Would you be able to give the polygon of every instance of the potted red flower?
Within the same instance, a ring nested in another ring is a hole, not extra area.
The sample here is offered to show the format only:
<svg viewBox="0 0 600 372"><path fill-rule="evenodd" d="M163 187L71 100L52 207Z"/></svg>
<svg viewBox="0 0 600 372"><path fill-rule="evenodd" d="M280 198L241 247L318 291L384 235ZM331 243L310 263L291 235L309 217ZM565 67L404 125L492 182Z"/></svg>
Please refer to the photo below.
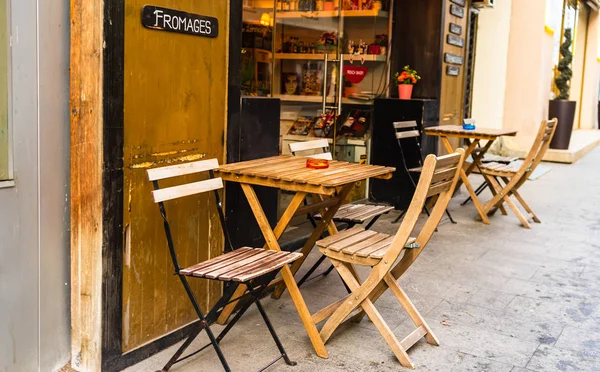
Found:
<svg viewBox="0 0 600 372"><path fill-rule="evenodd" d="M421 77L418 75L416 70L411 69L409 65L406 65L401 73L396 72L395 77L395 83L398 88L399 99L411 99L413 87Z"/></svg>

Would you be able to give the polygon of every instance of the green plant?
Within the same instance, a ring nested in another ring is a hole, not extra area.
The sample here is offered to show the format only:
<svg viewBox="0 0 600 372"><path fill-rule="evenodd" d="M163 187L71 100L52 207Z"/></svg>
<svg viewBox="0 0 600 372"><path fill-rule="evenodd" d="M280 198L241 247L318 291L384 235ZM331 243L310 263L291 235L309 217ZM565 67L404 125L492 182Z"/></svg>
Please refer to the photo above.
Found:
<svg viewBox="0 0 600 372"><path fill-rule="evenodd" d="M409 65L408 65L404 67L402 72L400 73L397 72L394 76L395 76L395 85L397 86L401 84L414 84L418 83L416 82L422 78L418 75L416 70L411 69Z"/></svg>
<svg viewBox="0 0 600 372"><path fill-rule="evenodd" d="M241 84L242 92L247 95L251 94L253 89L253 85L256 66L256 62L253 56L249 54L245 50L242 52L241 75Z"/></svg>
<svg viewBox="0 0 600 372"><path fill-rule="evenodd" d="M555 77L555 84L560 94L555 98L558 100L569 100L570 90L570 81L573 75L571 68L571 65L573 57L571 50L572 40L572 30L568 27L564 32L564 41L560 48L560 53L562 57L558 65L559 76Z"/></svg>

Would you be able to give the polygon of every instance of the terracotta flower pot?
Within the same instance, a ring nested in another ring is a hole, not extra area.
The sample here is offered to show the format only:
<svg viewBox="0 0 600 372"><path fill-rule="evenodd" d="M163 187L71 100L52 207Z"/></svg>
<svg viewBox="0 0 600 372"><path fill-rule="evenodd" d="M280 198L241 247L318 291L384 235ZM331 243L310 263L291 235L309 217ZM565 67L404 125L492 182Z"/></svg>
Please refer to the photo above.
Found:
<svg viewBox="0 0 600 372"><path fill-rule="evenodd" d="M351 87L344 87L343 92L343 97L348 97L352 94L356 92L356 88L353 86Z"/></svg>
<svg viewBox="0 0 600 372"><path fill-rule="evenodd" d="M399 99L410 100L412 96L413 85L411 84L399 84L398 87Z"/></svg>

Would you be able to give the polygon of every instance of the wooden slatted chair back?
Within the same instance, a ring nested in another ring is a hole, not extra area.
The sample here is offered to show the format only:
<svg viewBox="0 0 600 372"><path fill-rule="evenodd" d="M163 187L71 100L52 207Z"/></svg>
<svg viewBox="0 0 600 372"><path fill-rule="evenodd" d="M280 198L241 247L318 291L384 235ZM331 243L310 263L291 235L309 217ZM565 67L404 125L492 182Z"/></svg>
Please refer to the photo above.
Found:
<svg viewBox="0 0 600 372"><path fill-rule="evenodd" d="M538 133L530 150L521 167L517 173L521 178L517 184L522 184L528 179L539 164L542 161L543 157L548 149L555 132L558 125L558 119L554 118L553 119L542 121Z"/></svg>
<svg viewBox="0 0 600 372"><path fill-rule="evenodd" d="M451 199L460 175L459 170L463 167L465 151L458 148L455 153L439 157L428 155L425 159L421 176L414 195L403 222L395 236L392 244L382 261L391 263L396 261L412 235L419 217L428 198L437 194L437 198L428 218L419 233L413 245L418 248L408 249L403 256L401 261L394 270L394 275L400 271L400 275L411 265L428 243L439 223Z"/></svg>
<svg viewBox="0 0 600 372"><path fill-rule="evenodd" d="M294 155L298 155L297 153L301 152L316 151L321 151L315 154L305 155L305 156L309 157L329 160L333 160L333 158L329 148L329 143L327 139L320 139L316 140L301 142L293 142L289 144L290 152Z"/></svg>

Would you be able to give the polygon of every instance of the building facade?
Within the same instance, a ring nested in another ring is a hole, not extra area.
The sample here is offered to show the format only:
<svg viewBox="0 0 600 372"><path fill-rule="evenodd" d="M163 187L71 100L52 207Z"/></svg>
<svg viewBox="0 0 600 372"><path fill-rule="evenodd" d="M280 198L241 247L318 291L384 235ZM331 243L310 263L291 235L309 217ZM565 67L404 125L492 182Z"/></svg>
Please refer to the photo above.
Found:
<svg viewBox="0 0 600 372"><path fill-rule="evenodd" d="M598 8L595 1L535 0L527 1L503 0L495 2L494 8L481 8L479 15L473 94L473 105L471 114L481 126L519 130L517 138L503 141L504 151L519 154L529 148L541 120L548 118L549 101L558 95L554 79L557 75L557 66L560 60L559 49L564 40L565 30L570 29L573 36L571 49L573 60L571 67L573 74L570 85L570 100L577 102L571 145L576 147L585 136L593 143L597 141L596 133L582 131L598 129L598 107L600 83L600 59L598 17Z"/></svg>
<svg viewBox="0 0 600 372"><path fill-rule="evenodd" d="M70 348L70 292L69 216L69 3L65 1L47 0L1 0L0 5L0 238L0 371L53 371L65 365L71 357Z"/></svg>

